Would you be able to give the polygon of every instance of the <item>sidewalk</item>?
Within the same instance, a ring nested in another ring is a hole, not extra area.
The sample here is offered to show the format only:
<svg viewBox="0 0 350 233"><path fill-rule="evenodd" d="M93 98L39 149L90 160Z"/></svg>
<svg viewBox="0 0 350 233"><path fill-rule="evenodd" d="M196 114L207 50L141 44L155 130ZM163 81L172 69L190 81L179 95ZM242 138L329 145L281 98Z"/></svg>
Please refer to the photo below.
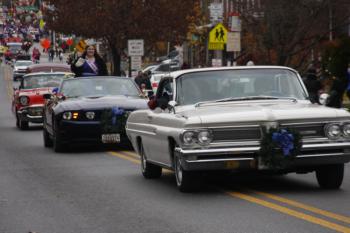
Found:
<svg viewBox="0 0 350 233"><path fill-rule="evenodd" d="M38 48L41 54L40 61L41 63L45 63L50 62L49 60L49 56L47 52L43 52L43 47L38 43L34 43L32 47L31 48L29 53L32 54L32 49L33 51L34 47ZM63 54L63 58L61 62L58 57L55 56L53 62L56 63L62 63L66 64L67 56L68 58L68 53L64 53L66 54Z"/></svg>

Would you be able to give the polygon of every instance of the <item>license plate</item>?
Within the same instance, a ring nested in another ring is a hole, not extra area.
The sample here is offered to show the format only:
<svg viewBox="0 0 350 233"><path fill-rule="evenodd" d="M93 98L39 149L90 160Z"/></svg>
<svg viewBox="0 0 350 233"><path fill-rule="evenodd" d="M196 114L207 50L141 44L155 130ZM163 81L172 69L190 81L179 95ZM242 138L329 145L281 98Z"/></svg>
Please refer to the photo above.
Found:
<svg viewBox="0 0 350 233"><path fill-rule="evenodd" d="M119 143L120 141L120 134L102 134L102 142L105 143Z"/></svg>

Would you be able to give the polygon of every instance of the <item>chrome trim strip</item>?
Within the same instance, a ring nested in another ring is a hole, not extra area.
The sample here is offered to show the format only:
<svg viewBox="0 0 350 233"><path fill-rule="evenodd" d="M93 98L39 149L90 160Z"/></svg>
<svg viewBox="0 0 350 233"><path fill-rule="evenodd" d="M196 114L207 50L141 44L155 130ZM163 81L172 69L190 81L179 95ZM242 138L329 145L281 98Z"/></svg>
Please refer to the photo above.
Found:
<svg viewBox="0 0 350 233"><path fill-rule="evenodd" d="M322 154L306 155L298 155L297 158L308 158L313 157L311 158L318 157L322 157L337 156L342 156L347 154L344 153L330 153L326 154Z"/></svg>
<svg viewBox="0 0 350 233"><path fill-rule="evenodd" d="M259 151L260 147L248 147L244 148L240 147L241 148L234 148L210 149L184 150L180 148L175 148L175 151L184 154L197 154L216 153L220 153L237 152L243 152L241 153L247 152L251 152L251 153Z"/></svg>
<svg viewBox="0 0 350 233"><path fill-rule="evenodd" d="M199 160L201 159L192 161L190 160L186 160L187 163L201 163L214 162L218 162L235 161L252 161L255 159L253 158L229 158L225 159L213 159Z"/></svg>
<svg viewBox="0 0 350 233"><path fill-rule="evenodd" d="M222 129L227 130L241 128L245 129L248 128L259 128L259 130L261 126L259 125L239 125L235 126L228 126L230 127L225 126L213 127L208 127L208 129Z"/></svg>
<svg viewBox="0 0 350 233"><path fill-rule="evenodd" d="M344 147L349 147L350 149L350 142L340 142L336 143L337 142L333 143L325 143L319 144L321 143L315 144L309 144L303 145L302 149L310 149L310 148L312 149L317 148L315 149L322 148L328 148L339 147L339 149L340 149Z"/></svg>
<svg viewBox="0 0 350 233"><path fill-rule="evenodd" d="M157 134L151 132L139 130L136 130L127 128L126 131L133 132L134 133L138 133L142 134L151 135L153 136Z"/></svg>
<svg viewBox="0 0 350 233"><path fill-rule="evenodd" d="M283 126L287 126L304 125L312 125L321 124L338 123L346 123L350 122L349 120L343 120L335 121L327 120L329 121L313 122L308 122L292 123L282 123L279 125Z"/></svg>
<svg viewBox="0 0 350 233"><path fill-rule="evenodd" d="M253 140L255 141L248 141L242 140L240 141L214 141L211 143L209 144L212 146L243 146L241 145L248 146L259 146L259 141Z"/></svg>
<svg viewBox="0 0 350 233"><path fill-rule="evenodd" d="M32 116L28 115L26 116L30 119L40 119L44 117L42 116Z"/></svg>

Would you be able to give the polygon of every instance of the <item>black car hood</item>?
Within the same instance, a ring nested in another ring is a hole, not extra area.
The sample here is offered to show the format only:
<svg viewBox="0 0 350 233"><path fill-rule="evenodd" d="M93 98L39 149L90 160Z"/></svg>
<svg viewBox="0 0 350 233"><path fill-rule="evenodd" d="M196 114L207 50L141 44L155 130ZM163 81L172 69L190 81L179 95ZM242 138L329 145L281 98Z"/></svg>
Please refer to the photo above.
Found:
<svg viewBox="0 0 350 233"><path fill-rule="evenodd" d="M58 114L65 111L92 110L96 110L109 108L116 107L132 110L141 109L146 109L148 108L146 99L139 98L135 97L121 96L106 96L102 97L86 97L67 99L59 103L55 108L55 113Z"/></svg>

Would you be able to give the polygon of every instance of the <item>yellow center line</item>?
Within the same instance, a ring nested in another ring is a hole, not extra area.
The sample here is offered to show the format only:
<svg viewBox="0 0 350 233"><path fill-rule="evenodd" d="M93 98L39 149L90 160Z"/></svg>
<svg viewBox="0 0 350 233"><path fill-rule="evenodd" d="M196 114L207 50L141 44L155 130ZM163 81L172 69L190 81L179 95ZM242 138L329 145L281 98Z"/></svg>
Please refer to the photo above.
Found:
<svg viewBox="0 0 350 233"><path fill-rule="evenodd" d="M135 159L130 157L126 155L124 155L120 153L113 151L108 152L110 155L124 159L132 162L138 164L140 164L140 160Z"/></svg>
<svg viewBox="0 0 350 233"><path fill-rule="evenodd" d="M330 222L322 219L290 209L286 207L281 206L274 203L270 202L250 196L249 195L237 192L224 192L227 194L231 196L251 202L260 205L277 211L303 220L334 230L340 232L346 233L350 233L350 228Z"/></svg>
<svg viewBox="0 0 350 233"><path fill-rule="evenodd" d="M252 192L280 202L302 209L321 215L350 224L350 217L345 216L337 214L327 211L310 206L302 203L291 200L281 197L271 194L259 191L255 191L253 190Z"/></svg>
<svg viewBox="0 0 350 233"><path fill-rule="evenodd" d="M339 232L350 233L350 228L316 217L294 210L283 206L251 196L243 193L237 192L232 192L222 191L230 196L241 199L263 206L285 214L301 219L305 221L313 223ZM280 197L270 194L256 191L252 191L255 193L269 198L275 200L285 203L292 206L297 207L319 214L338 220L348 223L348 218L344 216L339 215L300 203ZM110 151L109 154L132 162L140 165L140 160L133 158L136 154L131 152L121 151L116 152L114 151ZM166 173L171 172L167 169L164 169L168 172Z"/></svg>
<svg viewBox="0 0 350 233"><path fill-rule="evenodd" d="M107 152L112 155L120 158L129 160L130 161L135 163L140 164L140 157L135 153L127 151L117 151L119 152L113 151ZM163 173L165 174L169 174L174 172L168 169L164 168L163 167ZM133 159L136 158L138 159ZM132 157L134 158L131 158Z"/></svg>
<svg viewBox="0 0 350 233"><path fill-rule="evenodd" d="M136 158L140 158L140 156L136 153L128 151L122 151L122 153L123 153Z"/></svg>

